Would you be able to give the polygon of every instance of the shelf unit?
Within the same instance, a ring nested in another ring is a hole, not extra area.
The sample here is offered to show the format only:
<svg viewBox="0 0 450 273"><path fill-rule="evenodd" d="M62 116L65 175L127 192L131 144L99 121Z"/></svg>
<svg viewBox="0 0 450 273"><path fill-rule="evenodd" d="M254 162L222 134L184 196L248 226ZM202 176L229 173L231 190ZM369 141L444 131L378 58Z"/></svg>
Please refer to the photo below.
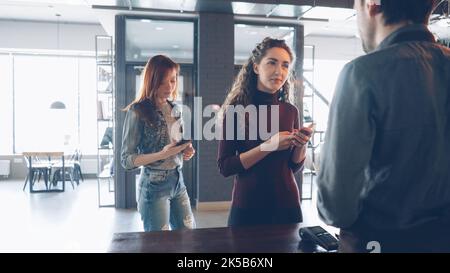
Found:
<svg viewBox="0 0 450 273"><path fill-rule="evenodd" d="M99 207L115 207L114 189L115 183L113 167L114 149L113 143L114 129L114 116L115 112L114 105L114 65L113 40L111 36L98 35L95 37L97 80L97 145L97 174L98 196L98 203Z"/></svg>

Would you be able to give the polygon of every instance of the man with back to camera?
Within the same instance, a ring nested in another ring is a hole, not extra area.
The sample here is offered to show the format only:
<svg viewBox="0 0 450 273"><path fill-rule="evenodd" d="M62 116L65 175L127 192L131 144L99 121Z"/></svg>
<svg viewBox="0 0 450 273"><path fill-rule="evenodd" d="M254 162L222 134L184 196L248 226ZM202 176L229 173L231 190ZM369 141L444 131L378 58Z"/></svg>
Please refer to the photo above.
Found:
<svg viewBox="0 0 450 273"><path fill-rule="evenodd" d="M341 228L339 252L364 252L372 250L384 252L450 252L450 50L437 44L426 26L435 2L430 0L355 0L354 8L357 14L357 22L364 49L368 54L352 61L344 67L339 78L330 111L318 181L318 204L319 216L328 224Z"/></svg>

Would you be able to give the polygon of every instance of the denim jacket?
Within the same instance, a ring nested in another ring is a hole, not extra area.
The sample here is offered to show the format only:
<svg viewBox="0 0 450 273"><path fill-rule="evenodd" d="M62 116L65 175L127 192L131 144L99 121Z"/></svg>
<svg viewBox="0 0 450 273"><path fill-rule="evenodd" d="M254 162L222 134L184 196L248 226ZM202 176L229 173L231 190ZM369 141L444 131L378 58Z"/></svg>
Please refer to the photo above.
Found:
<svg viewBox="0 0 450 273"><path fill-rule="evenodd" d="M161 151L164 147L170 143L170 139L167 124L161 111L157 110L157 117L155 123L150 125L139 117L136 112L136 105L132 105L132 107L127 111L124 123L121 153L121 164L125 169L130 170L137 168L134 161L138 155L142 154L155 153ZM174 110L176 120L181 122L180 117L181 117L179 107L173 103L168 101L168 102ZM165 160L159 160L145 166L156 170ZM181 164L182 162L181 154L177 154L175 160Z"/></svg>

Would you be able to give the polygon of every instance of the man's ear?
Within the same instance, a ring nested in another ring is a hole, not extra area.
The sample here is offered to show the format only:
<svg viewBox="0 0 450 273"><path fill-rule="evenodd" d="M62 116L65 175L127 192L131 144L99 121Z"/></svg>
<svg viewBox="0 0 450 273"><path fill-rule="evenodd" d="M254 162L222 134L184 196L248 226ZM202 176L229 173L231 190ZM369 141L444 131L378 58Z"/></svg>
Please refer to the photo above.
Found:
<svg viewBox="0 0 450 273"><path fill-rule="evenodd" d="M369 14L371 17L375 16L379 13L381 12L381 8L380 10L381 4L381 0L370 0L366 3L369 13Z"/></svg>
<svg viewBox="0 0 450 273"><path fill-rule="evenodd" d="M258 65L255 63L254 62L253 67L254 73L258 75L259 74L258 69Z"/></svg>

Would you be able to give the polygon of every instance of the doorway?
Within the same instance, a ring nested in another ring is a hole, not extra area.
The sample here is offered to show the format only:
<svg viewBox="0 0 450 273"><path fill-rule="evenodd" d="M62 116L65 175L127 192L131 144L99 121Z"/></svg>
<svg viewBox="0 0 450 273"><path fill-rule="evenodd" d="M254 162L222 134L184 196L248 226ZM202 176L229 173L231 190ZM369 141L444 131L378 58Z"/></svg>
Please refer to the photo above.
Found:
<svg viewBox="0 0 450 273"><path fill-rule="evenodd" d="M196 72L196 40L197 22L195 18L183 18L145 17L129 15L117 15L116 20L116 84L117 88L116 97L116 109L123 109L135 98L141 82L140 76L145 65L150 58L156 55L165 55L180 65L180 90L182 94L175 103L182 103L192 109L194 96ZM116 203L116 208L136 208L136 181L137 171L126 171L120 164L116 163L117 180ZM196 207L198 196L197 165L195 161L198 154L188 162L184 162L183 171L187 189L192 205ZM117 111L116 120L117 129L115 135L115 139L118 144L115 151L116 162L120 162L120 151L122 140L122 132L120 128L123 128L125 115L125 111ZM194 149L198 147L194 141Z"/></svg>
<svg viewBox="0 0 450 273"><path fill-rule="evenodd" d="M179 83L178 97L175 103L180 105L184 105L193 111L194 97L195 93L194 82L194 68L192 64L180 64ZM197 179L196 174L197 158L195 155L191 160L183 162L183 170L184 180L191 203L192 207L196 207L198 198L197 197ZM126 80L127 92L129 96L129 101L131 101L135 98L139 91L141 83L141 75L145 66L145 63L136 63L127 65L126 74ZM130 183L135 184L137 180L137 176L139 175L139 171L134 171L134 175L130 177L132 181L127 181ZM197 150L196 140L193 145L196 150ZM193 120L189 121L193 123ZM136 184L136 189L138 188ZM184 121L185 125L186 121Z"/></svg>

